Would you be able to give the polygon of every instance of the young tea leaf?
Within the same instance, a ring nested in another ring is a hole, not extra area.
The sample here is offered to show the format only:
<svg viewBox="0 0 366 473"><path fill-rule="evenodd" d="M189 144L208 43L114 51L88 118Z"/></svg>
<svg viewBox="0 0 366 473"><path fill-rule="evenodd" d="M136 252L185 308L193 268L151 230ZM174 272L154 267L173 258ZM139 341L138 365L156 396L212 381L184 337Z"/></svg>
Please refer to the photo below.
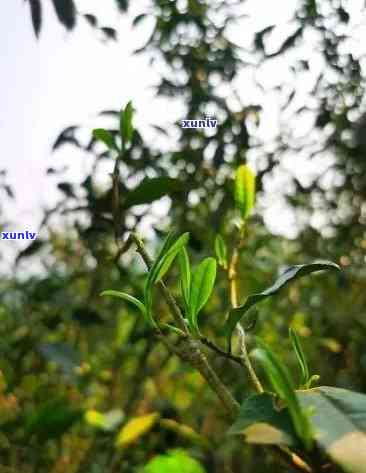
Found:
<svg viewBox="0 0 366 473"><path fill-rule="evenodd" d="M189 238L189 234L190 233L186 232L173 243L166 252L167 253L163 254L154 271L152 275L152 283L155 284L160 281L169 269L171 265L175 258L188 242Z"/></svg>
<svg viewBox="0 0 366 473"><path fill-rule="evenodd" d="M193 273L191 283L189 303L189 312L188 314L191 327L198 331L198 323L197 325L198 314L207 302L212 292L216 277L216 261L213 257L208 257L201 262Z"/></svg>
<svg viewBox="0 0 366 473"><path fill-rule="evenodd" d="M240 165L236 171L234 188L234 192L235 202L237 207L240 212L241 218L244 220L249 216L254 206L255 198L255 175L247 165Z"/></svg>
<svg viewBox="0 0 366 473"><path fill-rule="evenodd" d="M218 234L215 239L215 252L218 262L218 264L224 268L225 269L227 269L228 265L227 256L227 249L226 244L223 238L220 234Z"/></svg>
<svg viewBox="0 0 366 473"><path fill-rule="evenodd" d="M119 291L111 290L107 290L102 292L100 295L103 296L110 296L120 298L127 301L132 304L139 309L147 321L151 326L156 327L156 324L154 320L150 317L149 317L146 309L144 304L141 301L134 297L126 293L121 292Z"/></svg>
<svg viewBox="0 0 366 473"><path fill-rule="evenodd" d="M301 370L301 385L305 387L308 382L310 377L309 370L306 358L301 345L298 335L296 331L290 327L289 330L289 335Z"/></svg>
<svg viewBox="0 0 366 473"><path fill-rule="evenodd" d="M121 136L125 145L127 144L131 141L134 129L133 128L132 118L133 116L133 108L132 103L133 102L129 101L126 106L124 110L121 111L120 116L120 130Z"/></svg>
<svg viewBox="0 0 366 473"><path fill-rule="evenodd" d="M307 450L310 449L312 444L312 438L309 420L307 416L302 410L295 392L291 378L285 366L281 363L270 349L260 340L257 341L260 348L254 350L253 355L262 365L269 380L279 398L285 402L287 406L296 432L298 436L303 442Z"/></svg>
<svg viewBox="0 0 366 473"><path fill-rule="evenodd" d="M289 283L299 278L317 271L328 270L340 270L340 267L335 263L328 261L324 261L307 264L290 266L281 275L272 286L260 293L249 295L244 304L230 311L228 319L226 323L225 331L228 338L229 344L233 333L237 324L249 309L256 304L276 294Z"/></svg>
<svg viewBox="0 0 366 473"><path fill-rule="evenodd" d="M185 247L183 247L178 256L179 265L180 269L181 281L181 290L183 298L185 303L186 309L188 309L190 296L191 274L190 263L188 253Z"/></svg>
<svg viewBox="0 0 366 473"><path fill-rule="evenodd" d="M114 138L110 132L102 128L98 128L93 130L93 137L97 140L102 142L107 146L109 150L117 150L118 152L118 148L115 142Z"/></svg>
<svg viewBox="0 0 366 473"><path fill-rule="evenodd" d="M153 285L160 281L169 269L175 258L184 246L188 243L189 237L189 233L187 232L182 235L173 243L169 234L169 236L163 247L164 252L160 252L159 256L151 268L146 281L144 294L145 300L145 306L150 318L151 317L152 297L152 293Z"/></svg>

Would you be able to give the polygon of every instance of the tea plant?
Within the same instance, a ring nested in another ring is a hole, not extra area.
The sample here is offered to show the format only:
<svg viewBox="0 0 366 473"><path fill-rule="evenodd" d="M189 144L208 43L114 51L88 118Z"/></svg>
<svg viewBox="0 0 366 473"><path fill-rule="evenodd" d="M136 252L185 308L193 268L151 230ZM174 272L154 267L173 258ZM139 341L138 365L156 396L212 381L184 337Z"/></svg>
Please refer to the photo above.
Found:
<svg viewBox="0 0 366 473"><path fill-rule="evenodd" d="M248 443L263 444L269 448L295 470L309 472L342 470L351 473L366 473L366 396L343 389L325 386L311 387L320 378L311 372L297 332L290 327L289 334L294 352L299 365L300 383L296 389L292 375L270 347L262 339L256 338L256 346L249 354L247 346L247 334L260 322L256 306L266 299L277 295L284 288L298 279L319 271L340 271L338 265L329 261L318 261L288 267L268 289L248 296L242 305L238 302L240 298L237 274L241 253L248 237L248 222L255 203L255 176L247 164L240 165L236 171L234 183L234 198L236 209L236 241L232 246L227 243L223 235L217 234L214 245L215 257L211 256L205 258L192 268L188 251L189 233L177 235L173 232L169 233L156 257L150 258L141 239L134 231L121 246L118 228L119 203L118 186L118 164L133 134L132 118L133 110L130 102L120 114L120 144L105 130L99 129L94 131L94 136L105 144L111 151L118 153L113 178L115 191L113 204L116 240L119 246L118 256L134 247L146 265L147 273L143 299L139 300L132 295L114 290L106 290L101 295L118 297L137 307L154 334L170 351L199 371L208 384L221 401L231 424L227 434L242 435ZM221 346L214 340L205 336L200 321L200 315L215 288L217 266L227 277L231 305L223 316L226 347ZM206 354L206 348L246 369L256 393L238 402L213 368ZM183 309L162 280L174 264L179 268L179 281ZM154 297L157 288L170 309L171 321L167 323L160 320L154 309ZM258 362L272 389L267 389L251 360Z"/></svg>

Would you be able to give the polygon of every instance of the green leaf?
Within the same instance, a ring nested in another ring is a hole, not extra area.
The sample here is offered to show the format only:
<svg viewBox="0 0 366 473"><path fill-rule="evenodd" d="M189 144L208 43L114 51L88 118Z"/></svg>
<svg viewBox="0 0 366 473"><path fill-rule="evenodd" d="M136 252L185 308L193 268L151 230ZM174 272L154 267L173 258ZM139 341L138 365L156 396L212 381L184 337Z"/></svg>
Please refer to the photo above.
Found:
<svg viewBox="0 0 366 473"><path fill-rule="evenodd" d="M289 335L301 370L301 384L304 388L306 386L310 378L309 370L307 362L306 357L302 348L298 335L296 331L290 327L289 330Z"/></svg>
<svg viewBox="0 0 366 473"><path fill-rule="evenodd" d="M244 304L230 311L228 319L226 323L225 332L230 342L233 333L237 324L249 309L256 304L276 294L289 283L299 278L318 271L335 269L340 271L340 267L335 263L328 261L324 261L322 262L317 262L308 264L289 266L281 275L271 287L260 293L249 295Z"/></svg>
<svg viewBox="0 0 366 473"><path fill-rule="evenodd" d="M216 259L209 257L203 260L198 266L193 273L191 283L189 303L188 305L189 309L188 316L191 327L198 331L198 322L197 324L198 314L207 302L212 292L216 277Z"/></svg>
<svg viewBox="0 0 366 473"><path fill-rule="evenodd" d="M183 298L185 303L186 309L188 309L190 297L191 275L190 263L188 253L185 247L183 247L178 256L179 265L180 269L181 281L181 290Z"/></svg>
<svg viewBox="0 0 366 473"><path fill-rule="evenodd" d="M144 295L145 301L145 305L149 318L151 318L152 294L153 285L160 281L169 269L175 258L181 250L187 243L189 239L189 233L187 232L182 235L172 244L172 235L168 235L167 239L163 246L162 250L159 254L159 256L151 268L146 281Z"/></svg>
<svg viewBox="0 0 366 473"><path fill-rule="evenodd" d="M241 214L241 218L244 220L249 216L254 206L255 198L255 176L251 170L248 165L240 165L236 171L234 189L234 194L236 205Z"/></svg>
<svg viewBox="0 0 366 473"><path fill-rule="evenodd" d="M77 15L75 4L73 0L52 0L53 5L57 16L60 22L69 30L74 29L76 22L76 13Z"/></svg>
<svg viewBox="0 0 366 473"><path fill-rule="evenodd" d="M134 129L133 126L132 119L134 110L133 109L132 103L133 102L129 101L126 106L124 110L121 111L120 116L120 131L121 135L124 145L128 144L132 139Z"/></svg>
<svg viewBox="0 0 366 473"><path fill-rule="evenodd" d="M227 249L226 244L223 238L220 234L218 234L215 239L215 245L214 243L215 248L215 252L218 262L218 264L224 268L225 269L227 269L228 265L227 256Z"/></svg>
<svg viewBox="0 0 366 473"><path fill-rule="evenodd" d="M161 198L166 195L169 195L182 189L182 183L177 179L171 178L164 176L165 177L146 178L126 195L126 199L124 203L124 207L127 208L137 205L149 204Z"/></svg>
<svg viewBox="0 0 366 473"><path fill-rule="evenodd" d="M316 442L321 449L339 466L347 473L365 473L366 457L366 395L343 389L331 387L319 387L303 391L297 391L297 396L302 407L312 412L310 419Z"/></svg>
<svg viewBox="0 0 366 473"><path fill-rule="evenodd" d="M29 3L31 15L33 29L36 36L38 38L41 29L42 23L42 5L40 0L29 0Z"/></svg>
<svg viewBox="0 0 366 473"><path fill-rule="evenodd" d="M291 377L285 366L281 363L267 345L258 339L257 341L260 348L258 348L253 351L253 355L262 365L268 378L271 383L274 390L281 400L285 402L292 420L295 431L300 439L302 440L306 449L310 449L312 442L312 438L309 421L307 416L303 411L296 396Z"/></svg>
<svg viewBox="0 0 366 473"><path fill-rule="evenodd" d="M115 140L112 134L108 131L102 128L98 128L93 130L93 137L97 140L101 141L102 142L107 146L109 150L117 150L118 152L118 148L115 142Z"/></svg>
<svg viewBox="0 0 366 473"><path fill-rule="evenodd" d="M151 276L152 280L152 284L155 284L160 281L169 269L175 258L188 242L189 238L189 232L187 232L182 235L167 249L165 253L162 254L160 259L157 265L153 269Z"/></svg>
<svg viewBox="0 0 366 473"><path fill-rule="evenodd" d="M143 468L142 473L205 473L205 471L199 462L191 457L185 452L181 450L173 450L165 454L156 456Z"/></svg>
<svg viewBox="0 0 366 473"><path fill-rule="evenodd" d="M143 13L138 15L133 19L132 26L134 27L136 26L148 16L147 14Z"/></svg>
<svg viewBox="0 0 366 473"><path fill-rule="evenodd" d="M273 395L269 393L263 393L250 396L242 403L238 416L234 423L227 432L230 435L236 435L243 434L245 437L245 441L249 443L262 444L283 445L292 446L298 443L294 429L287 408L279 409L275 404L275 399Z"/></svg>
<svg viewBox="0 0 366 473"><path fill-rule="evenodd" d="M151 326L156 327L156 324L154 320L150 317L149 317L145 306L141 301L134 297L126 293L118 291L112 290L107 290L102 292L100 295L103 296L110 296L120 298L129 302L139 309L147 321Z"/></svg>
<svg viewBox="0 0 366 473"><path fill-rule="evenodd" d="M52 438L57 438L61 436L70 429L72 425L82 417L82 410L77 408L72 407L67 399L62 397L48 401L39 406L27 416L25 423L25 430L28 435L37 435L42 440L46 440Z"/></svg>

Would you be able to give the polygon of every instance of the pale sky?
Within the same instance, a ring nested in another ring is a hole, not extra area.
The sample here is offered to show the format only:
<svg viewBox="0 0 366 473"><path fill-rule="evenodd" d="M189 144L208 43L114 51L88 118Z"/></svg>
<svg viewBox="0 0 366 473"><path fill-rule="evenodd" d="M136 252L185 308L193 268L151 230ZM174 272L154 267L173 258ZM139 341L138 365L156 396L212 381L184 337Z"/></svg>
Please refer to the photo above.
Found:
<svg viewBox="0 0 366 473"><path fill-rule="evenodd" d="M51 166L60 167L64 164L70 165L69 177L79 176L88 166L87 160L73 149L66 147L61 151L51 155L51 146L60 131L71 124L80 124L90 130L98 125L97 113L104 109L118 109L131 99L137 111L136 126L142 128L144 136L152 138L147 124L163 125L182 118L183 105L155 98L152 85L158 81L159 71L157 66L151 68L145 55L132 56L131 52L144 43L152 26L150 19L140 27L131 29L131 21L135 15L146 10L147 0L131 1L132 15L122 16L116 10L113 0L81 0L77 2L80 12L97 14L100 25L116 27L119 37L118 43L111 42L103 43L95 30L82 21L72 33L67 32L56 19L52 9L47 1L42 2L47 7L40 38L36 40L32 29L28 7L24 0L8 0L0 18L1 39L0 44L0 132L1 144L0 167L8 170L8 182L15 188L16 201L5 209L8 217L14 224L9 230L18 231L25 230L36 231L43 207L57 201L59 195L55 188L55 182L46 175L46 169ZM244 31L240 22L232 31L233 38L240 44L248 44L254 31L274 23L284 25L291 16L295 5L294 0L282 0L276 3L265 0L248 0L245 4L245 9L253 13L254 20ZM268 97L264 125L268 138L278 130L278 113L279 105L275 98ZM252 77L239 76L240 94L244 100L249 94L255 102L255 91L252 84ZM284 78L272 68L262 78L271 77L273 82ZM285 214L282 228L291 230L292 223ZM14 247L18 242L10 242Z"/></svg>

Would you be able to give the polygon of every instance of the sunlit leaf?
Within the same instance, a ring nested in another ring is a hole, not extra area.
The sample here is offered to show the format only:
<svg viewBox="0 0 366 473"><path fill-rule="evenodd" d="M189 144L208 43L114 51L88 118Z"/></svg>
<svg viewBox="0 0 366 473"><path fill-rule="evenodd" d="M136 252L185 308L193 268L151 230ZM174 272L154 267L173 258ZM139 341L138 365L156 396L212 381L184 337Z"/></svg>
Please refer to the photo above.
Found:
<svg viewBox="0 0 366 473"><path fill-rule="evenodd" d="M116 409L103 413L93 409L87 410L84 415L84 419L86 423L98 429L109 432L115 430L120 424L123 421L124 415L121 409Z"/></svg>
<svg viewBox="0 0 366 473"><path fill-rule="evenodd" d="M266 444L287 445L292 446L298 443L294 429L287 408L280 409L276 406L274 396L268 392L249 396L242 404L237 418L228 431L228 435L236 435L241 434L245 436L245 440L249 443Z"/></svg>
<svg viewBox="0 0 366 473"><path fill-rule="evenodd" d="M242 219L246 219L250 214L254 205L255 199L255 177L248 165L240 165L236 170L234 190L235 202L238 209L240 213Z"/></svg>
<svg viewBox="0 0 366 473"><path fill-rule="evenodd" d="M124 447L128 446L136 441L151 430L159 418L159 413L156 412L133 418L124 425L119 432L115 443L116 447Z"/></svg>
<svg viewBox="0 0 366 473"><path fill-rule="evenodd" d="M142 473L205 473L205 471L199 462L191 457L185 452L181 450L173 450L168 453L163 455L159 455L150 460L148 464L142 469Z"/></svg>
<svg viewBox="0 0 366 473"><path fill-rule="evenodd" d="M303 391L297 391L297 396L303 408L311 412L310 419L316 442L321 449L339 466L347 473L365 473L366 457L366 395L343 389L331 387L319 387Z"/></svg>
<svg viewBox="0 0 366 473"><path fill-rule="evenodd" d="M197 324L198 314L207 302L212 292L215 283L216 275L216 260L209 256L200 263L193 273L191 283L189 303L188 305L189 311L189 319L191 326L198 331L198 322Z"/></svg>
<svg viewBox="0 0 366 473"><path fill-rule="evenodd" d="M224 268L225 269L227 269L228 264L227 257L227 249L226 244L223 238L220 234L218 234L215 239L215 252L218 262L218 264Z"/></svg>

